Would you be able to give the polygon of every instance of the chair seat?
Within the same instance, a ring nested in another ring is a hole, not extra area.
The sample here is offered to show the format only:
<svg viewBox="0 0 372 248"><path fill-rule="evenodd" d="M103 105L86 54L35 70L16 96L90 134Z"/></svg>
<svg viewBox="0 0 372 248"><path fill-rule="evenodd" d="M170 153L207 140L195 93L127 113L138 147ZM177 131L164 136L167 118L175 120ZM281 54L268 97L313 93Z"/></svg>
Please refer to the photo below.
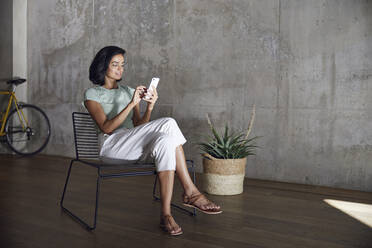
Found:
<svg viewBox="0 0 372 248"><path fill-rule="evenodd" d="M76 160L81 162L92 166L98 168L102 168L102 169L106 168L121 169L156 169L156 167L154 163L144 163L131 160L126 160L110 159L108 160L99 158L99 159L84 159L78 158L80 159L76 159Z"/></svg>

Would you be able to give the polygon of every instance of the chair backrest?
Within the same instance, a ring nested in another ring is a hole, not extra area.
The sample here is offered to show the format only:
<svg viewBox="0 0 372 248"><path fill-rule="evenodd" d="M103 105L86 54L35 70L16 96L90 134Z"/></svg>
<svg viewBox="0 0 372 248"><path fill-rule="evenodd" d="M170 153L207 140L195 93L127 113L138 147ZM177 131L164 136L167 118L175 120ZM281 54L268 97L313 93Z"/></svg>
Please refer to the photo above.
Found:
<svg viewBox="0 0 372 248"><path fill-rule="evenodd" d="M73 112L72 116L73 124L74 135L76 158L79 159L83 158L90 159L99 159L99 150L98 131L96 125L94 121L88 113Z"/></svg>

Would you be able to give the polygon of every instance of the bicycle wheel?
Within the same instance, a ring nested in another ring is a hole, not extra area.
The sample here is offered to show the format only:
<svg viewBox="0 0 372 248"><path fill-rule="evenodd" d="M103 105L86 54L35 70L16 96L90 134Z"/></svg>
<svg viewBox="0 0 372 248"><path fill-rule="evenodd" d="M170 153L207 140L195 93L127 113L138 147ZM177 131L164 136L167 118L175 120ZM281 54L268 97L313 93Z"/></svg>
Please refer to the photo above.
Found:
<svg viewBox="0 0 372 248"><path fill-rule="evenodd" d="M23 155L33 155L38 153L45 148L49 140L50 136L50 123L48 118L44 112L39 108L33 105L25 104L18 106L20 111L19 112L15 109L10 113L6 121L5 127L6 137L7 142L9 146L12 150L18 154Z"/></svg>

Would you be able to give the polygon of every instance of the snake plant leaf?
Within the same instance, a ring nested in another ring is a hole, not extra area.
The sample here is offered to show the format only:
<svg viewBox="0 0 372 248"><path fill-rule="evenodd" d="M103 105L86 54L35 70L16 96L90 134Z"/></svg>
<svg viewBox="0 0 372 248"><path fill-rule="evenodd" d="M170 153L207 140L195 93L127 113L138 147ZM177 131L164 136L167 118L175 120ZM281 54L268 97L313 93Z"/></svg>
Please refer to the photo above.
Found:
<svg viewBox="0 0 372 248"><path fill-rule="evenodd" d="M235 132L230 130L227 124L225 126L224 131L221 136L214 127L208 118L208 123L209 123L212 134L204 137L205 142L197 143L202 151L209 154L214 157L220 159L232 159L243 158L248 156L255 155L255 152L258 147L255 143L256 139L260 136L256 136L248 139L244 132Z"/></svg>
<svg viewBox="0 0 372 248"><path fill-rule="evenodd" d="M228 126L226 123L225 127L225 131L224 136L223 138L225 144L226 143L228 139Z"/></svg>

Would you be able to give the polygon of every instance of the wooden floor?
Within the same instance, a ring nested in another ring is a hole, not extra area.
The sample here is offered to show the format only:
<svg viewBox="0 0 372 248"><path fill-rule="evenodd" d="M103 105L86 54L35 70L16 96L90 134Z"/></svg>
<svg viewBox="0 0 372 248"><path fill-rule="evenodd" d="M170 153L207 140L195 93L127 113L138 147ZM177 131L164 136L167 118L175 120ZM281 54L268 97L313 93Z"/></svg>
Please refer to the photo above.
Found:
<svg viewBox="0 0 372 248"><path fill-rule="evenodd" d="M236 196L210 196L211 199L223 206L224 214L213 216L202 214L192 217L178 211L174 211L175 218L185 233L177 237L169 237L158 228L160 204L152 200L151 193L154 176L149 176L113 179L102 181L102 195L98 217L97 229L91 232L84 229L69 216L61 210L59 203L69 162L66 158L39 156L31 158L24 158L2 155L0 159L0 248L21 247L77 247L81 248L90 247L199 247L216 247L243 248L256 247L328 247L372 247L372 228L324 201L326 199L357 203L372 204L372 193L257 180L247 180L243 194ZM66 206L74 209L87 218L93 213L93 197L95 189L95 172L90 168L83 166L77 166L71 178L71 188L66 195ZM372 205L363 205L362 215L367 219L371 220ZM180 186L176 185L174 199L179 202L181 194ZM203 178L199 175L199 187Z"/></svg>

